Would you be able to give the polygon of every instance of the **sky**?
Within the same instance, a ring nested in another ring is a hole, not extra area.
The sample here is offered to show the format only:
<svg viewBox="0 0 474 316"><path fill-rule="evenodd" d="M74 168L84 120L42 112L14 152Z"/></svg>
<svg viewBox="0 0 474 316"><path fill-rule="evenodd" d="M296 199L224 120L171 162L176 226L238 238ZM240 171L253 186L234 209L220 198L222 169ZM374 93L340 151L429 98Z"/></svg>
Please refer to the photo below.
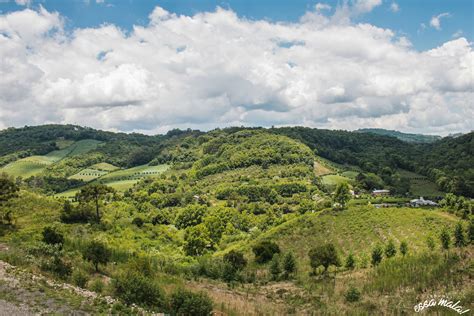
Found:
<svg viewBox="0 0 474 316"><path fill-rule="evenodd" d="M0 0L0 128L51 123L69 123L109 130L152 134L163 133L174 128L210 129L231 126L286 126L301 125L310 127L352 130L367 127L394 129L406 132L446 135L474 130L474 83L473 22L474 0L367 0L315 1L303 0L283 1L271 0L251 1L168 0L160 1L130 0Z"/></svg>

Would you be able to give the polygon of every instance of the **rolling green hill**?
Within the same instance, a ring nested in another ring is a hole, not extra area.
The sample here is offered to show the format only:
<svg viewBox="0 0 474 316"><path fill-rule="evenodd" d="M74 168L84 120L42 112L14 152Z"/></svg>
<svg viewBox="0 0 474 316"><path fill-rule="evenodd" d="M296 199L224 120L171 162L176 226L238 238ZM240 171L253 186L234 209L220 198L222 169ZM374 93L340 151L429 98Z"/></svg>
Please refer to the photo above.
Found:
<svg viewBox="0 0 474 316"><path fill-rule="evenodd" d="M207 294L193 297L193 305L209 295L214 303L214 312L239 316L244 309L253 315L288 314L410 314L413 306L428 294L441 292L467 302L474 294L470 290L474 278L468 267L473 265L471 238L469 235L473 204L467 199L450 195L442 202L443 207L408 208L404 203L417 193L439 193L426 175L402 168L410 158L416 165L424 147L396 141L392 137L342 131L325 131L299 128L265 129L232 128L201 133L196 131L173 131L160 137L94 132L95 131L67 128L60 133L52 126L41 130L46 134L42 140L54 142L55 149L41 155L24 156L4 168L16 168L23 175L35 175L24 180L0 176L5 191L17 185L20 188L17 198L14 193L0 201L0 259L50 278L71 283L104 295L111 295L123 305L117 313L128 314L131 303L163 313L176 295L197 295L196 290ZM407 189L380 202L400 202L398 207L371 206L379 201L370 196L372 186ZM317 246L332 244L339 260L332 258L327 270L318 261L311 266L310 251L319 255ZM360 191L361 197L347 201L349 195L342 184L349 183ZM466 140L447 141L442 144L462 153ZM38 139L42 137L34 128L18 133L27 139ZM382 246L382 261L370 263L376 245ZM440 234L444 230L449 242L449 252L442 249ZM66 138L69 132L94 136L78 140ZM353 253L354 266L346 266L346 257ZM350 291L359 293L357 299L350 301L347 298ZM25 161L40 167L18 168ZM389 241L393 241L395 253L390 257ZM193 290L192 294L182 294L182 286ZM407 253L402 254L401 242L407 242ZM464 166L442 166L442 171ZM95 255L107 257L94 264ZM105 184L118 192L108 193ZM77 199L65 199L81 192ZM430 236L434 247L426 246ZM14 131L7 132L10 142ZM465 237L461 245L459 234ZM406 306L394 302L407 302Z"/></svg>
<svg viewBox="0 0 474 316"><path fill-rule="evenodd" d="M62 149L53 151L41 156L32 156L17 160L8 164L0 169L1 172L5 172L13 176L19 176L25 178L40 174L47 167L65 158L83 154L95 149L102 143L95 140L79 140L81 141L74 142L68 146Z"/></svg>
<svg viewBox="0 0 474 316"><path fill-rule="evenodd" d="M357 132L377 134L378 135L390 136L406 142L415 143L432 143L441 139L441 136L433 135L416 134L404 133L398 131L382 129L372 128L361 129L357 130Z"/></svg>

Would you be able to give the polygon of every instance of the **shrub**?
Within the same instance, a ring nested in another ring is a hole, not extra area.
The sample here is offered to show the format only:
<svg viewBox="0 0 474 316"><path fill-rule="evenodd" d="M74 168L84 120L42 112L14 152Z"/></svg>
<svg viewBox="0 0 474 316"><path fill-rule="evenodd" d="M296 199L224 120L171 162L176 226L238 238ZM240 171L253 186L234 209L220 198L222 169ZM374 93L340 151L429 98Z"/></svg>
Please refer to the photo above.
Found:
<svg viewBox="0 0 474 316"><path fill-rule="evenodd" d="M463 247L467 245L466 239L463 227L460 221L456 225L454 233L454 237L455 241L454 243L456 247Z"/></svg>
<svg viewBox="0 0 474 316"><path fill-rule="evenodd" d="M255 255L255 261L258 263L265 263L271 260L272 259L274 254L279 253L280 253L280 249L278 245L276 243L269 241L261 241L252 248L253 251Z"/></svg>
<svg viewBox="0 0 474 316"><path fill-rule="evenodd" d="M389 240L389 241L385 249L385 254L387 258L390 258L396 255L397 250L393 240Z"/></svg>
<svg viewBox="0 0 474 316"><path fill-rule="evenodd" d="M400 245L400 252L404 257L408 252L408 245L406 241L402 241Z"/></svg>
<svg viewBox="0 0 474 316"><path fill-rule="evenodd" d="M130 271L121 274L113 280L113 286L115 295L123 300L126 304L133 304L133 303L145 306L150 308L159 307L164 307L164 295L160 287L150 279L136 271Z"/></svg>
<svg viewBox="0 0 474 316"><path fill-rule="evenodd" d="M110 255L110 251L105 245L100 242L96 241L91 241L86 247L83 252L83 258L88 261L92 262L97 273L99 270L99 264L105 264L109 261Z"/></svg>
<svg viewBox="0 0 474 316"><path fill-rule="evenodd" d="M287 252L283 259L283 264L282 262L284 272L286 277L288 278L291 275L296 272L297 269L296 264L296 260L292 252Z"/></svg>
<svg viewBox="0 0 474 316"><path fill-rule="evenodd" d="M447 229L445 227L440 234L440 239L442 247L444 250L448 250L450 247L451 242L451 238L449 233Z"/></svg>
<svg viewBox="0 0 474 316"><path fill-rule="evenodd" d="M209 231L203 224L199 224L199 225L188 227L185 232L184 241L185 239L184 250L188 256L200 256L204 254L207 249L213 248L212 242Z"/></svg>
<svg viewBox="0 0 474 316"><path fill-rule="evenodd" d="M382 260L383 256L383 251L381 246L380 245L376 245L378 246L375 246L372 252L372 261L371 261L373 266L377 266Z"/></svg>
<svg viewBox="0 0 474 316"><path fill-rule="evenodd" d="M137 217L132 220L132 224L135 225L140 228L144 225L144 222L142 218L138 217Z"/></svg>
<svg viewBox="0 0 474 316"><path fill-rule="evenodd" d="M196 293L183 289L178 289L170 296L170 307L172 314L179 315L207 316L212 312L213 306L212 300L208 296L208 295L202 292Z"/></svg>
<svg viewBox="0 0 474 316"><path fill-rule="evenodd" d="M100 294L103 292L104 288L104 284L102 280L100 279L94 279L91 283L89 287L90 290Z"/></svg>
<svg viewBox="0 0 474 316"><path fill-rule="evenodd" d="M355 259L353 254L351 252L346 259L345 266L346 268L351 270L355 268Z"/></svg>
<svg viewBox="0 0 474 316"><path fill-rule="evenodd" d="M361 295L360 291L356 288L352 286L351 286L345 294L345 298L347 302L355 302L360 300Z"/></svg>
<svg viewBox="0 0 474 316"><path fill-rule="evenodd" d="M87 274L80 270L74 270L74 271L71 276L71 277L73 284L79 287L84 288L86 285L89 279Z"/></svg>
<svg viewBox="0 0 474 316"><path fill-rule="evenodd" d="M269 271L270 271L272 278L272 280L278 280L279 277L281 272L280 262L280 258L278 253L275 253L270 263Z"/></svg>
<svg viewBox="0 0 474 316"><path fill-rule="evenodd" d="M330 243L319 246L317 246L311 249L308 254L310 259L310 264L313 269L317 269L319 266L323 266L326 272L330 265L340 266L340 261L336 249L334 245Z"/></svg>
<svg viewBox="0 0 474 316"><path fill-rule="evenodd" d="M60 245L61 248L64 242L64 236L59 232L53 228L51 227L45 227L42 233L43 238L43 242L53 245L56 244Z"/></svg>
<svg viewBox="0 0 474 316"><path fill-rule="evenodd" d="M231 265L236 271L240 271L241 270L246 266L247 262L242 252L232 250L225 254L223 258L224 262L225 262Z"/></svg>

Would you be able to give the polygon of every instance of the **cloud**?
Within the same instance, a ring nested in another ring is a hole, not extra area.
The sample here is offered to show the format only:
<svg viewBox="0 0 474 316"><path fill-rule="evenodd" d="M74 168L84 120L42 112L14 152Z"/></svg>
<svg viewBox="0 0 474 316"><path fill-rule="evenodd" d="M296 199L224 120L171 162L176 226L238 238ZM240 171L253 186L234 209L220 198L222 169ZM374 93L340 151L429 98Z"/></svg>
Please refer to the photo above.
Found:
<svg viewBox="0 0 474 316"><path fill-rule="evenodd" d="M463 31L461 29L457 30L454 34L453 32L452 38L458 38L462 36L463 35Z"/></svg>
<svg viewBox="0 0 474 316"><path fill-rule="evenodd" d="M376 7L381 5L382 4L382 0L356 0L354 6L355 11L359 13L366 13L370 12Z"/></svg>
<svg viewBox="0 0 474 316"><path fill-rule="evenodd" d="M447 12L443 13L442 13L436 16L433 16L430 21L430 26L431 26L437 30L441 30L441 18L446 18L451 16L451 14Z"/></svg>
<svg viewBox="0 0 474 316"><path fill-rule="evenodd" d="M332 7L328 4L322 3L317 3L315 6L315 10L319 12L322 11L326 10L330 10L331 8Z"/></svg>
<svg viewBox="0 0 474 316"><path fill-rule="evenodd" d="M398 12L399 12L400 9L398 4L396 2L392 2L390 6L390 10L395 13Z"/></svg>
<svg viewBox="0 0 474 316"><path fill-rule="evenodd" d="M155 133L178 127L207 129L235 125L302 125L325 128L356 129L362 127L380 127L410 131L446 134L455 131L469 131L473 125L472 45L464 38L457 38L431 50L417 52L406 38L397 36L393 31L362 23L356 24L342 14L342 6L331 16L322 16L316 8L294 23L278 23L240 18L233 11L219 8L212 12L201 12L192 16L176 15L157 6L150 14L148 25L134 26L132 31L126 33L112 24L63 32L63 17L41 7L37 10L26 9L0 16L0 127L50 123L74 123L103 129ZM352 13L356 7L346 6Z"/></svg>
<svg viewBox="0 0 474 316"><path fill-rule="evenodd" d="M25 6L29 6L31 4L32 0L15 0L15 3L18 5Z"/></svg>

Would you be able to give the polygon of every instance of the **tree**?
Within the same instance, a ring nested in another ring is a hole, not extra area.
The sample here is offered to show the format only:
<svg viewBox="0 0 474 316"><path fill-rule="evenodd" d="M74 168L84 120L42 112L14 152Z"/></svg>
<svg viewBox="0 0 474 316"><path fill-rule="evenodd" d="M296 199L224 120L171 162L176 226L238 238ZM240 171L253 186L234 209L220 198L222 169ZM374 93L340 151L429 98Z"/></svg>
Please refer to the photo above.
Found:
<svg viewBox="0 0 474 316"><path fill-rule="evenodd" d="M206 250L212 248L212 241L208 230L205 225L199 223L199 225L188 227L185 232L184 241L185 239L184 249L187 255L192 256L199 256L203 255Z"/></svg>
<svg viewBox="0 0 474 316"><path fill-rule="evenodd" d="M18 193L19 189L17 185L15 183L5 176L1 176L0 179L0 207L5 203L14 198L18 197ZM11 210L7 210L5 214L0 219L0 223L4 221L8 224L10 225L12 223L13 215L12 217L12 212Z"/></svg>
<svg viewBox="0 0 474 316"><path fill-rule="evenodd" d="M427 246L430 251L433 251L435 248L435 242L432 236L428 236L426 242Z"/></svg>
<svg viewBox="0 0 474 316"><path fill-rule="evenodd" d="M472 218L469 223L468 230L468 239L470 243L474 243L474 218Z"/></svg>
<svg viewBox="0 0 474 316"><path fill-rule="evenodd" d="M442 247L445 250L449 250L451 242L451 238L449 233L445 226L440 235L440 239Z"/></svg>
<svg viewBox="0 0 474 316"><path fill-rule="evenodd" d="M296 272L297 268L296 264L296 260L292 252L287 252L284 257L283 260L283 268L285 275L286 279L287 278Z"/></svg>
<svg viewBox="0 0 474 316"><path fill-rule="evenodd" d="M381 246L380 245L376 245L372 251L372 261L371 261L373 266L377 266L382 260L383 256L383 250Z"/></svg>
<svg viewBox="0 0 474 316"><path fill-rule="evenodd" d="M124 273L119 274L113 281L114 294L128 304L140 304L152 308L165 308L165 296L158 284L138 271L129 270Z"/></svg>
<svg viewBox="0 0 474 316"><path fill-rule="evenodd" d="M76 198L80 203L85 202L93 202L95 206L96 214L96 218L97 222L100 222L100 214L99 210L101 202L107 195L116 192L112 188L102 184L94 184L92 185L88 185L83 188L76 194Z"/></svg>
<svg viewBox="0 0 474 316"><path fill-rule="evenodd" d="M203 206L191 205L181 210L176 217L175 224L177 228L182 229L200 224L206 212L206 208Z"/></svg>
<svg viewBox="0 0 474 316"><path fill-rule="evenodd" d="M346 204L350 199L351 197L350 193L349 186L347 183L343 182L337 185L334 195L334 202L340 204L342 208L345 208Z"/></svg>
<svg viewBox="0 0 474 316"><path fill-rule="evenodd" d="M385 254L387 258L390 258L396 255L397 250L393 240L390 239L385 249Z"/></svg>
<svg viewBox="0 0 474 316"><path fill-rule="evenodd" d="M144 220L140 217L136 217L132 220L132 224L133 224L140 228L143 227L144 223Z"/></svg>
<svg viewBox="0 0 474 316"><path fill-rule="evenodd" d="M43 242L53 245L57 243L61 248L64 242L64 236L59 232L53 228L51 227L45 227L43 231L42 230Z"/></svg>
<svg viewBox="0 0 474 316"><path fill-rule="evenodd" d="M350 252L346 259L345 264L345 266L346 268L351 270L355 268L355 259L353 254L351 253Z"/></svg>
<svg viewBox="0 0 474 316"><path fill-rule="evenodd" d="M83 252L83 258L88 261L92 262L95 268L96 272L100 271L99 270L99 264L107 264L110 258L110 250L102 243L98 241L91 241L85 248Z"/></svg>
<svg viewBox="0 0 474 316"><path fill-rule="evenodd" d="M213 302L205 292L196 293L183 289L179 288L171 295L170 300L170 307L173 315L185 315L206 316L211 315L213 308Z"/></svg>
<svg viewBox="0 0 474 316"><path fill-rule="evenodd" d="M6 177L2 176L1 178L0 176L0 204L8 201L11 199L18 197L18 193L19 189L18 187L13 181Z"/></svg>
<svg viewBox="0 0 474 316"><path fill-rule="evenodd" d="M272 260L271 260L269 269L273 280L278 280L278 278L281 272L280 259L278 252L277 254L276 252L273 256Z"/></svg>
<svg viewBox="0 0 474 316"><path fill-rule="evenodd" d="M275 253L280 253L280 249L278 245L276 243L269 241L262 241L252 247L252 249L255 255L255 261L260 264L265 263L272 259Z"/></svg>
<svg viewBox="0 0 474 316"><path fill-rule="evenodd" d="M463 247L467 245L466 238L464 233L464 229L461 222L458 222L455 228L454 234L454 238L455 240L454 245L457 247Z"/></svg>
<svg viewBox="0 0 474 316"><path fill-rule="evenodd" d="M234 270L239 271L243 269L246 266L247 262L242 252L234 250L232 250L225 254L223 258L224 262L225 262L231 265Z"/></svg>
<svg viewBox="0 0 474 316"><path fill-rule="evenodd" d="M404 257L408 252L408 243L406 241L402 241L400 245L400 252Z"/></svg>
<svg viewBox="0 0 474 316"><path fill-rule="evenodd" d="M310 259L310 264L313 269L320 267L318 266L323 266L326 272L330 265L333 265L337 267L340 266L340 261L335 247L332 243L328 243L323 245L317 246L311 249L308 254Z"/></svg>

